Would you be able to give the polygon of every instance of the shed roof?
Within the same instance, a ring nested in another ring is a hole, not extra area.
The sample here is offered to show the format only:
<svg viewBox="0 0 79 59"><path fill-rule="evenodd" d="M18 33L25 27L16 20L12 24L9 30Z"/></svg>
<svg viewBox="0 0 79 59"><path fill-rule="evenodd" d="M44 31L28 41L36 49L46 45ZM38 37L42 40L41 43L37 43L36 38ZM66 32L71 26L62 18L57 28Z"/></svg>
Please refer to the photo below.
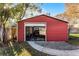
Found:
<svg viewBox="0 0 79 59"><path fill-rule="evenodd" d="M68 23L67 21L61 20L54 17L49 16L44 14L43 14L41 15L40 15L33 17L25 19L24 19L18 22L20 22L26 20L32 19L38 17L43 16L53 19L63 22Z"/></svg>

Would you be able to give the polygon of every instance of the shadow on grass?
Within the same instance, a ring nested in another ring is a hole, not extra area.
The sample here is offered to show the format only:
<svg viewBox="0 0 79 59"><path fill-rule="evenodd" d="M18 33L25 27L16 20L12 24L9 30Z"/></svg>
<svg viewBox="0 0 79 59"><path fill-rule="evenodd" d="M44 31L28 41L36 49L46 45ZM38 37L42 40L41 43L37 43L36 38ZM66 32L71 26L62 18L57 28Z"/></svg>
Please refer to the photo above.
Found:
<svg viewBox="0 0 79 59"><path fill-rule="evenodd" d="M26 42L19 43L17 42L10 42L12 43L12 47L10 43L8 44L7 49L6 47L3 53L4 56L17 56L15 55L19 56L19 55L22 51L23 48L29 52L32 56L51 56L42 52L40 52L33 48Z"/></svg>
<svg viewBox="0 0 79 59"><path fill-rule="evenodd" d="M78 40L79 42L79 37L71 36L70 35L69 40Z"/></svg>
<svg viewBox="0 0 79 59"><path fill-rule="evenodd" d="M10 43L8 45L6 49L5 47L4 56L15 56L15 55L20 53L21 52L22 52L21 48L22 49L19 44L20 43L15 43L17 42L13 43L15 42L10 42L12 43L12 47Z"/></svg>
<svg viewBox="0 0 79 59"><path fill-rule="evenodd" d="M71 36L70 35L68 42L69 43L73 45L79 45L79 37Z"/></svg>

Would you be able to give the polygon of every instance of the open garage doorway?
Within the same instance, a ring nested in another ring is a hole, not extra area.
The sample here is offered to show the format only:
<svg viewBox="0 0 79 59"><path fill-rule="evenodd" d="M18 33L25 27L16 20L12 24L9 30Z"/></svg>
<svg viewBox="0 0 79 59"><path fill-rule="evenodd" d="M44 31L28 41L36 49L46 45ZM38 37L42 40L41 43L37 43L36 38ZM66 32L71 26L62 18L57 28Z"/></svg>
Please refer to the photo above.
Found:
<svg viewBox="0 0 79 59"><path fill-rule="evenodd" d="M46 23L26 23L25 30L25 37L26 41L45 41L46 39Z"/></svg>

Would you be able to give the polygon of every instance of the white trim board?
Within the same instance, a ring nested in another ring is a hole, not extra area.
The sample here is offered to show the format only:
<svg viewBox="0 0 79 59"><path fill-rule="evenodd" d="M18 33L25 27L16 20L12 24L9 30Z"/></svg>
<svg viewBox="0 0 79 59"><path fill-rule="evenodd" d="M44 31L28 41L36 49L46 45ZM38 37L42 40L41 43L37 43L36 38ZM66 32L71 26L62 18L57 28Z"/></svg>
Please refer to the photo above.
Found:
<svg viewBox="0 0 79 59"><path fill-rule="evenodd" d="M26 34L25 31L26 33L25 28L27 26L45 26L46 28L46 32L47 32L47 23L43 22L28 22L24 23L24 41L26 41L26 36L25 38ZM45 40L46 42L47 40L47 33L46 33Z"/></svg>
<svg viewBox="0 0 79 59"><path fill-rule="evenodd" d="M23 26L46 26L46 24L44 23L27 23Z"/></svg>

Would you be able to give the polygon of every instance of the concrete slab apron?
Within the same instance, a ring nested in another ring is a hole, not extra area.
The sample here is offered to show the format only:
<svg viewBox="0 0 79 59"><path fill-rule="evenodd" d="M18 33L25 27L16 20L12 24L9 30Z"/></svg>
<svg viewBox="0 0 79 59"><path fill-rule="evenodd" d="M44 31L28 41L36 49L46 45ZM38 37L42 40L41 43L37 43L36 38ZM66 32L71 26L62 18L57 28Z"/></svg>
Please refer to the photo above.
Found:
<svg viewBox="0 0 79 59"><path fill-rule="evenodd" d="M52 55L65 56L79 56L79 49L75 50L61 50L53 49L41 46L41 45L34 43L36 42L28 41L28 44L35 49L42 52Z"/></svg>

